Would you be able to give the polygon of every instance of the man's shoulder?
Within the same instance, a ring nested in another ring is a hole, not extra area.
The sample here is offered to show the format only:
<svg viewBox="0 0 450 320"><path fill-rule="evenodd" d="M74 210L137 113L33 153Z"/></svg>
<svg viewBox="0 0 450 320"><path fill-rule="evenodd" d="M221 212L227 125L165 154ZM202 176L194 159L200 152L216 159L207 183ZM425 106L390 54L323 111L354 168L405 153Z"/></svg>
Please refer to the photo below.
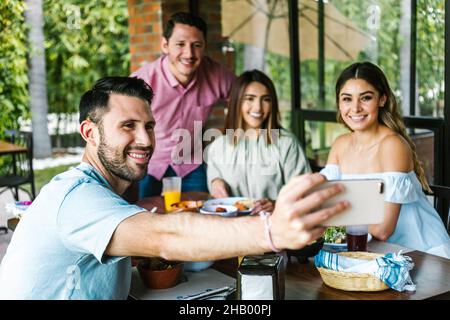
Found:
<svg viewBox="0 0 450 320"><path fill-rule="evenodd" d="M162 70L162 60L163 56L162 56L157 59L153 61L149 62L147 62L140 67L140 68L133 72L132 72L130 76L133 77L135 76L140 78L144 78L149 77L154 73L159 70Z"/></svg>
<svg viewBox="0 0 450 320"><path fill-rule="evenodd" d="M214 60L208 56L204 56L203 59L202 64L202 68L207 71L210 72L214 71L217 72L228 74L234 76L234 74L224 65Z"/></svg>
<svg viewBox="0 0 450 320"><path fill-rule="evenodd" d="M63 190L63 188L67 192L85 183L92 185L107 185L107 182L93 167L86 163L83 162L76 166L66 171L57 175L52 179L48 185L59 190Z"/></svg>

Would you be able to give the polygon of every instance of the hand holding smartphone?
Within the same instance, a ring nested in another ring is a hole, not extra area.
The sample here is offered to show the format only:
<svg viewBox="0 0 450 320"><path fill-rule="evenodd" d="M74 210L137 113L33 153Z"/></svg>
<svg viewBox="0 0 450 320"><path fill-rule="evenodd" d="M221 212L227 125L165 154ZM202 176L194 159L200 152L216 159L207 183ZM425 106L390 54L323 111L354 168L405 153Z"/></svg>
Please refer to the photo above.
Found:
<svg viewBox="0 0 450 320"><path fill-rule="evenodd" d="M361 225L374 224L378 224L382 222L384 218L384 184L383 180L377 179L370 179L368 180L336 180L325 182L313 191L319 190L328 187L333 184L338 183L344 185L345 190L343 192L329 200L325 201L321 206L321 208L329 207L341 201L345 200L349 201L350 205L346 210L332 217L321 225L326 227L333 226Z"/></svg>

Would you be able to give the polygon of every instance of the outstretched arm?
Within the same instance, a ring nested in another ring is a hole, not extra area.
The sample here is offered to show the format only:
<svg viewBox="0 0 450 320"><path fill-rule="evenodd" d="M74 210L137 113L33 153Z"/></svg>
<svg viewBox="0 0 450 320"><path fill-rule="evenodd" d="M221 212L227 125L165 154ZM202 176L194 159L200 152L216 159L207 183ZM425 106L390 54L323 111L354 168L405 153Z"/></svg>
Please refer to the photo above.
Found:
<svg viewBox="0 0 450 320"><path fill-rule="evenodd" d="M105 252L111 256L159 256L169 260L183 260L196 261L218 259L251 254L259 254L270 251L270 246L265 233L265 223L260 217L252 216L233 218L228 218L190 213L164 214L151 214L147 212L143 212L126 219L118 225ZM271 234L274 245L280 249L293 249L302 248L320 236L325 229L318 226L324 221L345 209L349 203L342 202L332 207L315 211L321 203L342 191L342 186L336 185L307 195L308 191L324 182L325 178L319 174L307 174L302 176L294 177L280 192L274 212L269 218L271 225Z"/></svg>

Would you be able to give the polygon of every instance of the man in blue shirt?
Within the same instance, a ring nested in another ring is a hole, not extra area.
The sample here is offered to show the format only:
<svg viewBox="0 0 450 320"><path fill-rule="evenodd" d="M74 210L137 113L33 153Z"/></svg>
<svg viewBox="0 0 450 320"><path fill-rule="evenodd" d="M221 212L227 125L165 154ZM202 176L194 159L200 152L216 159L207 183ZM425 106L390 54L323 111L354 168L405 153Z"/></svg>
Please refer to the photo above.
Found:
<svg viewBox="0 0 450 320"><path fill-rule="evenodd" d="M333 187L308 195L308 190L326 181L320 174L293 178L281 191L272 216L262 215L263 219L252 216L233 218L212 217L193 213L151 214L144 209L128 203L120 196L132 182L143 178L147 171L147 165L155 146L154 129L155 122L148 106L154 93L142 79L123 77L107 77L97 81L93 88L83 95L80 102L80 132L86 143L85 152L80 165L56 176L44 187L18 225L0 268L0 299L127 299L131 278L131 265L129 256L159 256L169 260L198 261L220 259L251 254L259 254L280 248L298 249L306 245L321 235L324 229L316 226L331 216L345 209L347 203L341 203L331 208L312 212L323 201L340 192L341 187Z"/></svg>

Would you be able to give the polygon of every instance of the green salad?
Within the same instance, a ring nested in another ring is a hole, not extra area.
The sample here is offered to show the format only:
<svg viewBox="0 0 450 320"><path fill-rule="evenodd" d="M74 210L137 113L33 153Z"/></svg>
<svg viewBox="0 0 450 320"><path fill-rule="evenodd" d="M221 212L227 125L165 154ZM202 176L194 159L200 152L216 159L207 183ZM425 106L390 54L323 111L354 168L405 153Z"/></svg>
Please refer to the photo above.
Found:
<svg viewBox="0 0 450 320"><path fill-rule="evenodd" d="M324 240L325 238L325 243L334 243L339 244L346 243L346 228L344 227L328 227L325 232L323 236Z"/></svg>

